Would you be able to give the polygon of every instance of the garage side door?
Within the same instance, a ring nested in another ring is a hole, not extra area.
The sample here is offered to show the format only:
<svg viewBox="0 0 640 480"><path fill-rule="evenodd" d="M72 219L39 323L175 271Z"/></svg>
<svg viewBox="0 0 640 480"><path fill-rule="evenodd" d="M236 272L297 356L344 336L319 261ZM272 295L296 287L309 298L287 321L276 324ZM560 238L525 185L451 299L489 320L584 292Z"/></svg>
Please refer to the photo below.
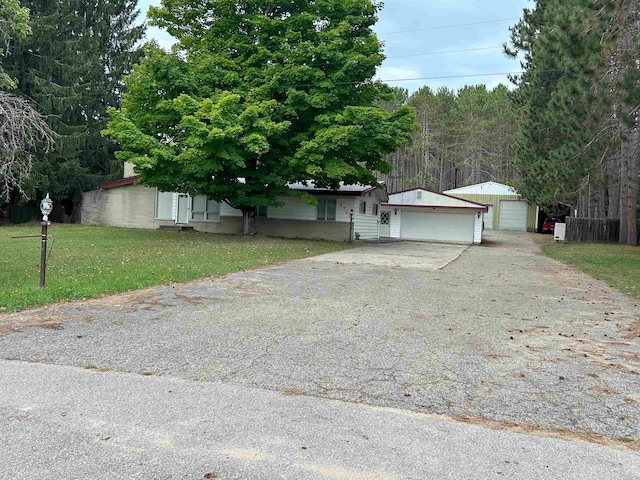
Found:
<svg viewBox="0 0 640 480"><path fill-rule="evenodd" d="M507 230L526 231L527 219L527 210L528 206L526 201L512 200L500 200L499 223L499 230Z"/></svg>
<svg viewBox="0 0 640 480"><path fill-rule="evenodd" d="M475 212L455 213L436 212L430 211L417 212L405 211L403 209L401 220L401 238L425 240L465 242L472 243L474 236L474 230Z"/></svg>

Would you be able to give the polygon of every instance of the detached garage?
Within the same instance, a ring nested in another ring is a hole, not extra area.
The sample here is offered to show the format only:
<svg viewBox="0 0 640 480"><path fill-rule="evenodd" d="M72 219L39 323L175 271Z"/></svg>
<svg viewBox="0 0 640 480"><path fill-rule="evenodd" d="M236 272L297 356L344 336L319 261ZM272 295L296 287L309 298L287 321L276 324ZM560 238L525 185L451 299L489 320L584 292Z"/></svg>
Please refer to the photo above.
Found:
<svg viewBox="0 0 640 480"><path fill-rule="evenodd" d="M483 215L488 210L486 206L447 195L418 188L389 195L389 203L382 204L380 224L380 235L395 238L444 242L467 243L480 243L482 239L482 229Z"/></svg>
<svg viewBox="0 0 640 480"><path fill-rule="evenodd" d="M445 191L444 194L451 195L488 206L488 212L485 216L485 229L493 229L523 231L535 231L537 226L537 219L540 211L536 205L530 205L513 187L495 182L486 182Z"/></svg>

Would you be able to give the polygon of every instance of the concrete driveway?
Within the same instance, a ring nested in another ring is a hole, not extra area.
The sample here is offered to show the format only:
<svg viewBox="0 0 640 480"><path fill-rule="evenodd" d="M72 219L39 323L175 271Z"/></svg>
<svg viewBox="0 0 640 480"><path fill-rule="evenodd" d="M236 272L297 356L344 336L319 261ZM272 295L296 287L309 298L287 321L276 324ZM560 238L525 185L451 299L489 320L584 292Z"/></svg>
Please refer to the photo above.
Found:
<svg viewBox="0 0 640 480"><path fill-rule="evenodd" d="M470 246L462 245L402 241L404 242L370 243L365 246L345 251L334 252L313 257L307 260L315 262L327 262L339 265L356 265L428 270L437 270L444 267L459 257Z"/></svg>
<svg viewBox="0 0 640 480"><path fill-rule="evenodd" d="M94 301L66 304L0 317L0 382L5 386L0 393L0 429L14 434L0 446L10 452L11 478L31 478L42 469L25 467L25 457L36 453L63 478L125 478L111 473L109 465L119 464L143 478L496 478L640 478L640 458L636 452L610 449L640 448L640 310L637 303L599 282L543 255L528 234L489 232L487 245L469 247L419 243L376 245L185 285L153 288ZM58 457L48 447L61 443L73 445ZM82 459L94 456L97 468L81 470ZM67 471L63 458L73 459Z"/></svg>

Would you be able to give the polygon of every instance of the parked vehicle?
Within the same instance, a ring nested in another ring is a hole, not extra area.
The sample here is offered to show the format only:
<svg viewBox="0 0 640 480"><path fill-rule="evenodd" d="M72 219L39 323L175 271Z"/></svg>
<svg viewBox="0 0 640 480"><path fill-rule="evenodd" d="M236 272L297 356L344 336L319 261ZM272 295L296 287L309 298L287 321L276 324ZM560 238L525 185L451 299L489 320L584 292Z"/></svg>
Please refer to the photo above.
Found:
<svg viewBox="0 0 640 480"><path fill-rule="evenodd" d="M551 218L546 218L544 222L542 228L542 233L554 233L555 223L557 223L561 222L561 220L557 218L553 217Z"/></svg>

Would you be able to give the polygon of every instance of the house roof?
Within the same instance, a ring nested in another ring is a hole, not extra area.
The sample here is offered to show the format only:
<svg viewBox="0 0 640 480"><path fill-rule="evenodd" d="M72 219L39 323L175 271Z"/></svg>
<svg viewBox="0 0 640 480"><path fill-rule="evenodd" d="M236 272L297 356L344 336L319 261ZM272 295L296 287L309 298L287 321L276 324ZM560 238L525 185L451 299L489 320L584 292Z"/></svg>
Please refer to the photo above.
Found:
<svg viewBox="0 0 640 480"><path fill-rule="evenodd" d="M467 206L447 205L428 205L406 204L401 204L383 203L382 206L392 208L407 208L430 209L451 209L464 210L483 211L487 211L488 207L483 205L477 204Z"/></svg>
<svg viewBox="0 0 640 480"><path fill-rule="evenodd" d="M377 187L369 185L345 185L344 182L340 182L338 189L332 189L316 187L314 181L308 181L306 182L297 182L289 183L288 185L290 189L304 191L321 191L328 192L351 193L358 193L363 194L376 189Z"/></svg>
<svg viewBox="0 0 640 480"><path fill-rule="evenodd" d="M346 185L341 181L338 190L332 189L316 187L313 181L308 181L306 182L299 182L289 183L288 187L293 190L316 192L351 194L363 195L378 188L379 187L368 185ZM133 184L142 176L136 175L134 176L128 177L105 183L100 186L101 189L106 189ZM244 183L244 178L237 179L242 183Z"/></svg>
<svg viewBox="0 0 640 480"><path fill-rule="evenodd" d="M99 186L102 189L107 189L127 185L135 183L140 177L140 175L134 175L136 176L127 177L117 180L105 183Z"/></svg>
<svg viewBox="0 0 640 480"><path fill-rule="evenodd" d="M495 195L519 195L517 191L511 186L491 181L457 188L445 191L446 194L472 194Z"/></svg>

